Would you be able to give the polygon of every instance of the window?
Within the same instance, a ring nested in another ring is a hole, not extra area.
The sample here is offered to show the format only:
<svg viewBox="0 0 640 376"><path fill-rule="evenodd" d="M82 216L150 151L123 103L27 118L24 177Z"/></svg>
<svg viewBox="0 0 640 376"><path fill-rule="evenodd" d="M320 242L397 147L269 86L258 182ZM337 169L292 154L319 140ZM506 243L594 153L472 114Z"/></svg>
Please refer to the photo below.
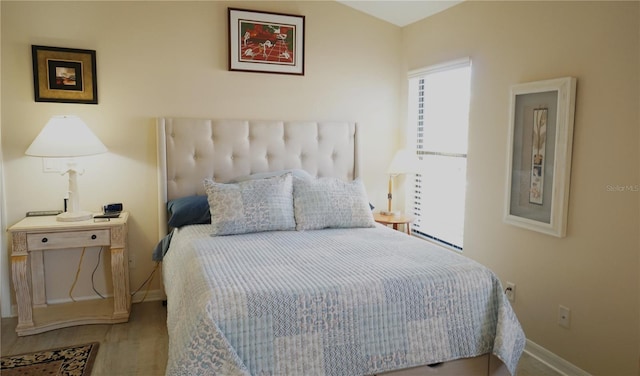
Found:
<svg viewBox="0 0 640 376"><path fill-rule="evenodd" d="M467 58L410 72L408 77L409 81L409 145L414 148L420 162L414 183L409 185L413 191L408 200L411 212L417 217L412 228L415 235L426 237L461 251L463 247L464 214L466 182L466 163L468 140L468 120L470 93L471 61Z"/></svg>

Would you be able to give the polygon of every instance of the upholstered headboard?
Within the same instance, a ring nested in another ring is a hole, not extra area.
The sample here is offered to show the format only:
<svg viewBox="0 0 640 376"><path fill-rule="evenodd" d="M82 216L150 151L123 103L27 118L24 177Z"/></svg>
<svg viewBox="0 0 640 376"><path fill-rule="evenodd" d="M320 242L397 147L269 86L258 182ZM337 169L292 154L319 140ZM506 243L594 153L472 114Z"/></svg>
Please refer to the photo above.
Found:
<svg viewBox="0 0 640 376"><path fill-rule="evenodd" d="M229 120L181 118L157 118L159 198L159 215L160 237L167 233L166 204L168 200L191 195L204 194L203 179L211 178L218 182L226 182L234 178L255 173L292 169L302 169L317 177L336 177L350 181L359 176L358 158L357 124L348 122L283 121Z"/></svg>

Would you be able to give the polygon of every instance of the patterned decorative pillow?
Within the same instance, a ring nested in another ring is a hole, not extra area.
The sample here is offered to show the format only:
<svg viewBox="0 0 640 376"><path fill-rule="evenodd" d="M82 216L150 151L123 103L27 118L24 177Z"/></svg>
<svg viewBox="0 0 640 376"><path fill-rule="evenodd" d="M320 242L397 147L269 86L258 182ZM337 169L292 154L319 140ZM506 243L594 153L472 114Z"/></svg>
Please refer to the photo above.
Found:
<svg viewBox="0 0 640 376"><path fill-rule="evenodd" d="M320 178L311 180L294 179L293 186L294 209L296 224L296 230L307 230L331 228L374 227L375 224L363 183L358 179L348 182L335 178Z"/></svg>
<svg viewBox="0 0 640 376"><path fill-rule="evenodd" d="M292 180L292 175L288 173L277 177L255 180L249 180L233 184L226 184L216 183L210 179L205 179L204 183L207 194L210 209L213 231L212 235L227 235L266 231L285 230L295 230L295 220L293 211Z"/></svg>

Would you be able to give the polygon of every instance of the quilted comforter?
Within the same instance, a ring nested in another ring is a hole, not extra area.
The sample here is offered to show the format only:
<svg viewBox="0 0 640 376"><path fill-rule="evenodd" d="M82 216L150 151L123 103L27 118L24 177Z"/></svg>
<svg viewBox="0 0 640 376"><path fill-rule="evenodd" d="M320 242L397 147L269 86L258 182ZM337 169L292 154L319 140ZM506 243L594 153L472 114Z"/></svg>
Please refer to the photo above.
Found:
<svg viewBox="0 0 640 376"><path fill-rule="evenodd" d="M492 353L502 360L513 375L525 343L524 334L496 276L487 268L463 256L385 227L304 231L283 231L212 237L210 225L194 225L175 230L170 248L163 261L163 276L168 302L169 354L166 375L364 375Z"/></svg>

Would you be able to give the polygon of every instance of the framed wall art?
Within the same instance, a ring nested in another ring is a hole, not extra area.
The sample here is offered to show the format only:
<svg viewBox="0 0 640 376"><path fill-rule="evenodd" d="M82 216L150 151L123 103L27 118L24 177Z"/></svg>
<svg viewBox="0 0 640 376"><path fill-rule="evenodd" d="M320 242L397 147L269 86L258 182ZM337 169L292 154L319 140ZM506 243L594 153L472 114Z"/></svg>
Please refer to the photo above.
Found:
<svg viewBox="0 0 640 376"><path fill-rule="evenodd" d="M74 103L97 104L96 51L92 50L75 49L32 45L32 52L35 102L53 102Z"/></svg>
<svg viewBox="0 0 640 376"><path fill-rule="evenodd" d="M229 22L229 70L254 72L304 75L304 59L305 17L303 16L229 8L228 12Z"/></svg>
<svg viewBox="0 0 640 376"><path fill-rule="evenodd" d="M576 88L576 79L572 77L561 78L514 85L511 89L510 123L509 125L506 193L506 200L504 218L505 222L528 229L560 237L566 236L567 211L568 207Z"/></svg>

